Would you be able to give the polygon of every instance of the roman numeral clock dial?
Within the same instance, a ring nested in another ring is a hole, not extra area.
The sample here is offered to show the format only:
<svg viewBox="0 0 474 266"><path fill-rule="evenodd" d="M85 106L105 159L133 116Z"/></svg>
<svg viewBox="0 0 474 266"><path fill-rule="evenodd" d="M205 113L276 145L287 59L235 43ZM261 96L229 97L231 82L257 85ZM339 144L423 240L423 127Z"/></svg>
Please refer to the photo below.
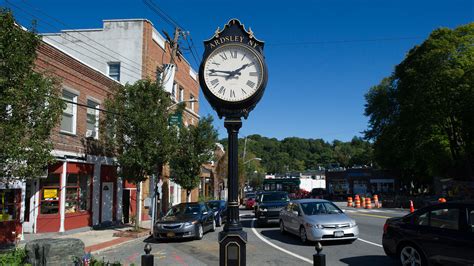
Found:
<svg viewBox="0 0 474 266"><path fill-rule="evenodd" d="M263 65L259 56L251 49L245 46L237 44L228 44L216 48L209 56L204 64L204 80L207 87L213 95L225 101L238 102L245 100L257 92L263 78Z"/></svg>

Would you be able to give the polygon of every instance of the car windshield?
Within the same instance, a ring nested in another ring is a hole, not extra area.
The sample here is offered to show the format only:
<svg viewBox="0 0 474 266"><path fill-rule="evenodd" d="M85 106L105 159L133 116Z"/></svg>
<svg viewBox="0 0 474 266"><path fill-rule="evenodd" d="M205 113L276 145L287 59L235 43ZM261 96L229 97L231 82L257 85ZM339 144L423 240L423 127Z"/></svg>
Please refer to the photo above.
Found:
<svg viewBox="0 0 474 266"><path fill-rule="evenodd" d="M305 215L312 215L331 214L339 214L343 212L338 208L338 207L333 204L329 202L309 202L307 203L302 203L300 204L303 211Z"/></svg>
<svg viewBox="0 0 474 266"><path fill-rule="evenodd" d="M212 202L208 202L208 206L214 210L218 210L219 208L219 206L223 205L218 201L214 201Z"/></svg>
<svg viewBox="0 0 474 266"><path fill-rule="evenodd" d="M195 215L200 214L200 206L197 204L181 204L179 205L173 206L167 213L165 216L166 217L172 217L190 215Z"/></svg>
<svg viewBox="0 0 474 266"><path fill-rule="evenodd" d="M288 195L285 193L273 193L269 194L262 194L261 197L261 201L263 202L267 202L284 201L288 201Z"/></svg>

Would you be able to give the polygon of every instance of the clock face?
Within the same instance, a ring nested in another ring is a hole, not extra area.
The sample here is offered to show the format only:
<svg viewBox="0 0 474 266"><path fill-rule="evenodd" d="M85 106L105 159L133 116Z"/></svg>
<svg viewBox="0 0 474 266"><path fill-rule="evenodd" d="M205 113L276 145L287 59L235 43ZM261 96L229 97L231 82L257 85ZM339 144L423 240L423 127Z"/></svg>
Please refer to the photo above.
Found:
<svg viewBox="0 0 474 266"><path fill-rule="evenodd" d="M255 93L260 86L263 79L263 66L260 59L255 52L245 46L232 44L234 45L225 45L218 48L211 53L207 59L204 66L204 80L207 86L213 95L223 100L233 102L238 102L247 99Z"/></svg>

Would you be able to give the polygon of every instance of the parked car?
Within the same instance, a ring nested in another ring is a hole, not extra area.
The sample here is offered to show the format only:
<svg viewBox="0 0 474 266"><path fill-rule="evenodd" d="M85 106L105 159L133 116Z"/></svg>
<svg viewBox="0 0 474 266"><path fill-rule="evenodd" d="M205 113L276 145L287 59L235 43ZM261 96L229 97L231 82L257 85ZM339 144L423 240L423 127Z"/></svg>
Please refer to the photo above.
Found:
<svg viewBox="0 0 474 266"><path fill-rule="evenodd" d="M226 222L227 216L227 202L223 200L213 200L207 202L209 208L211 208L214 212L216 226L219 227L225 222Z"/></svg>
<svg viewBox="0 0 474 266"><path fill-rule="evenodd" d="M449 202L425 207L403 217L388 218L384 226L383 239L382 241L384 250L387 255L397 259L403 265L415 265L419 266L430 265L474 265L474 202Z"/></svg>
<svg viewBox="0 0 474 266"><path fill-rule="evenodd" d="M291 201L280 213L280 232L284 233L288 232L299 236L302 242L313 241L340 240L345 240L351 242L355 241L358 237L359 233L358 227L355 221L349 217L340 209L336 205L329 201L321 199L302 199Z"/></svg>
<svg viewBox="0 0 474 266"><path fill-rule="evenodd" d="M279 191L266 191L259 193L259 197L255 209L255 216L257 220L257 225L265 224L269 222L274 221L278 222L279 218L279 214L281 209L288 204L289 200L287 192Z"/></svg>
<svg viewBox="0 0 474 266"><path fill-rule="evenodd" d="M255 198L248 198L246 201L246 202L245 206L247 210L252 209L253 209L256 203L256 202Z"/></svg>
<svg viewBox="0 0 474 266"><path fill-rule="evenodd" d="M164 217L157 221L154 226L153 236L155 239L174 238L189 238L202 239L204 233L208 231L214 231L216 227L216 223L214 217L214 212L204 203L192 202L194 203L181 203L170 208Z"/></svg>
<svg viewBox="0 0 474 266"><path fill-rule="evenodd" d="M248 199L255 199L256 193L252 191L253 192L247 192L246 191L245 196L243 200L243 205L246 206L247 206L247 203Z"/></svg>

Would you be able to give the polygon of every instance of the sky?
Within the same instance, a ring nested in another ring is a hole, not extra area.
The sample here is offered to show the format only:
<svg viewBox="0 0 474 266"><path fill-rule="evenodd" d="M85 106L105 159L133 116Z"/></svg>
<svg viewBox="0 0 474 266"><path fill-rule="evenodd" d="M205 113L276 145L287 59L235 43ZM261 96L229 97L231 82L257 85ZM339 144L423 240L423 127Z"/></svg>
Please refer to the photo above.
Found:
<svg viewBox="0 0 474 266"><path fill-rule="evenodd" d="M68 0L64 1L46 0L3 0L1 5L11 8L21 25L30 25L32 19L36 18L38 32L57 32L64 29L102 28L102 19L145 18L151 20L158 31L173 32L174 27L155 12L144 2L151 1L189 33L195 48L195 58L188 52L185 56L196 71L202 58L204 40L211 38L217 27L222 28L231 18L238 18L247 28L251 27L256 37L265 42L264 51L269 73L268 83L263 97L241 128L240 137L256 134L281 140L287 137L321 138L329 142L336 140L349 141L355 136L362 136L368 125L368 118L364 115L365 95L369 89L391 74L395 67L412 47L423 42L432 31L440 27L454 28L474 21L474 0L419 0L378 0L272 1L241 0L237 1L179 0L164 1L160 0ZM222 121L200 92L200 116L212 115L220 138L228 137ZM180 45L186 47L186 41Z"/></svg>

